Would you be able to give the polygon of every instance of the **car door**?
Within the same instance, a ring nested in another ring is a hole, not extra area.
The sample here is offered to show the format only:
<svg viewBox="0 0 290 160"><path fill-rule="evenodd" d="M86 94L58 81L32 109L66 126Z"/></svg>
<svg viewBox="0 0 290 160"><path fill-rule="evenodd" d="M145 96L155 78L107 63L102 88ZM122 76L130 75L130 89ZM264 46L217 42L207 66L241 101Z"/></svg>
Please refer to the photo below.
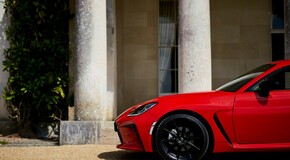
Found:
<svg viewBox="0 0 290 160"><path fill-rule="evenodd" d="M234 106L233 115L233 120L237 143L242 144L250 144L281 143L290 142L290 71L289 67L280 69L280 70L266 77L267 80L271 80L272 81L268 88L270 90L268 96L260 96L259 92L260 88L258 83L245 92L237 94ZM261 80L262 81L266 79Z"/></svg>

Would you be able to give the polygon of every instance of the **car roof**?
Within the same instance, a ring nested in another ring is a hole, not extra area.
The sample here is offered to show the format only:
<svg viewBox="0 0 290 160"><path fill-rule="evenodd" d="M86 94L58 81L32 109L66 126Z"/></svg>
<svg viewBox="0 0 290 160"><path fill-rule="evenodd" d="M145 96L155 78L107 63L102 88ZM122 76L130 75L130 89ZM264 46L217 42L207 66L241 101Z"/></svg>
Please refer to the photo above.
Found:
<svg viewBox="0 0 290 160"><path fill-rule="evenodd" d="M280 61L276 61L272 62L272 64L281 65L283 66L288 65L290 64L290 60L278 60Z"/></svg>

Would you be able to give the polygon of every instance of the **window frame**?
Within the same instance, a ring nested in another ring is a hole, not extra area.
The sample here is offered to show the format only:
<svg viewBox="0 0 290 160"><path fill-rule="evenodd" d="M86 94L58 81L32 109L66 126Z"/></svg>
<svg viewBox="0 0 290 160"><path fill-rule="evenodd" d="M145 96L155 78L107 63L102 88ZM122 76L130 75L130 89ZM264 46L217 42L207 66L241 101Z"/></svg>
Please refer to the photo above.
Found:
<svg viewBox="0 0 290 160"><path fill-rule="evenodd" d="M158 44L157 48L158 58L158 95L161 96L167 95L176 94L179 92L178 89L178 71L179 73L178 62L179 49L178 40L178 28L179 22L178 13L178 3L179 4L178 0L159 0L157 1L158 5L158 14L157 23L158 31L157 29L158 37ZM160 35L160 2L162 1L175 1L177 4L176 6L177 14L175 18L174 23L176 26L176 44L174 45L163 45L161 44ZM176 68L172 68L166 69L160 68L161 58L160 48L168 48L174 49L174 53L172 54L177 54L176 55L175 63L177 64ZM161 75L163 71L166 72L175 72L175 78L172 80L174 80L175 88L176 89L175 92L162 92Z"/></svg>

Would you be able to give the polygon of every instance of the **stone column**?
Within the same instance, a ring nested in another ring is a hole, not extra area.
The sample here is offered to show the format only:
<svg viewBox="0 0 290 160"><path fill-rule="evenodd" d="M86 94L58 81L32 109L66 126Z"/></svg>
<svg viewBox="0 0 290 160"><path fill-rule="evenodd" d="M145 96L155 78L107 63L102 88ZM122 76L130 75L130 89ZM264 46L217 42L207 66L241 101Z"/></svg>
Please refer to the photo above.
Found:
<svg viewBox="0 0 290 160"><path fill-rule="evenodd" d="M106 0L76 0L75 2L76 18L75 29L76 34L74 60L74 97L75 117L75 121L62 121L60 127L60 144L94 144L99 143L102 124L106 119L107 97L107 39L106 35L107 31L106 16Z"/></svg>
<svg viewBox="0 0 290 160"><path fill-rule="evenodd" d="M75 120L94 121L104 120L106 118L104 113L106 105L107 85L107 45L106 32L107 34L106 25L106 0L76 0L76 18L77 22L76 24L77 30L76 41L77 49L76 47L75 68L74 96L75 114Z"/></svg>
<svg viewBox="0 0 290 160"><path fill-rule="evenodd" d="M107 115L106 113L107 120L113 120L116 116L116 112L117 110L116 105L116 101L117 97L116 94L117 88L116 90L117 82L117 76L116 69L117 71L117 66L116 59L117 61L116 48L116 34L115 5L115 0L107 0L107 51L107 93Z"/></svg>
<svg viewBox="0 0 290 160"><path fill-rule="evenodd" d="M179 92L184 93L196 91L211 90L212 88L211 47L210 22L210 0L179 0L179 64Z"/></svg>
<svg viewBox="0 0 290 160"><path fill-rule="evenodd" d="M0 51L1 55L0 56L0 63L3 64L1 63L5 60L4 55L3 53L5 49L9 47L9 43L6 38L6 30L7 28L10 24L10 16L6 15L4 7L4 3L0 3L0 20L1 18L0 25L1 25L0 32L0 44L1 42ZM4 104L5 104L5 100L2 98L3 94L4 87L8 86L7 85L7 81L9 76L9 74L7 71L3 71L3 65L1 65L0 68L0 98L0 122L1 120L8 121L9 119L9 114ZM0 131L1 133L1 129L5 127L3 126L4 127L0 127ZM2 125L1 123L0 125Z"/></svg>

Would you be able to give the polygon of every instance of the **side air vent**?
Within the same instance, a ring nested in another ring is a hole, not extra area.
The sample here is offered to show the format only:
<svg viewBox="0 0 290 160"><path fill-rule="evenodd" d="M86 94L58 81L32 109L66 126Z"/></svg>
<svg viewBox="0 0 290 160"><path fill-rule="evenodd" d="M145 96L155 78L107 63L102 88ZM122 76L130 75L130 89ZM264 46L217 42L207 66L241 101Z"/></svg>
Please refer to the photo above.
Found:
<svg viewBox="0 0 290 160"><path fill-rule="evenodd" d="M229 144L232 144L230 139L226 133L222 125L221 126L221 122L219 120L217 115L215 113L214 115L214 120L215 122L222 134Z"/></svg>

